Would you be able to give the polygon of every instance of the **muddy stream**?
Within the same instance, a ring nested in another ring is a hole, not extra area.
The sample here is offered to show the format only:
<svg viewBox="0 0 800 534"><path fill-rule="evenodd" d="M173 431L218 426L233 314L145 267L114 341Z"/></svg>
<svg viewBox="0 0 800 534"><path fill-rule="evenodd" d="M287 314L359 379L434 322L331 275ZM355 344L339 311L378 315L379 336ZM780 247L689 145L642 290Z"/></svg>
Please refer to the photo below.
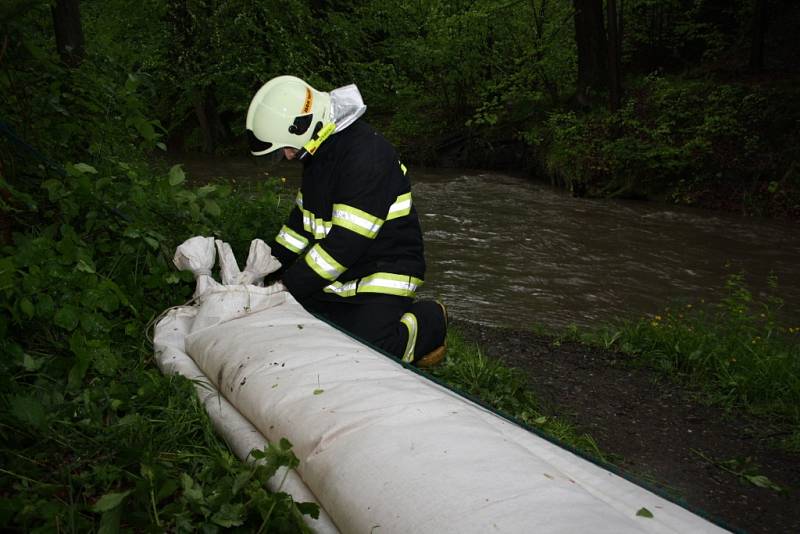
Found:
<svg viewBox="0 0 800 534"><path fill-rule="evenodd" d="M596 325L616 317L630 318L659 313L672 302L687 304L718 297L728 275L742 272L754 294L766 291L770 274L778 278L779 294L785 301L781 316L800 327L800 233L796 224L741 217L737 215L649 202L579 199L544 184L503 174L481 171L412 169L413 199L419 213L425 238L428 273L420 296L444 299L454 317L493 326L526 328L536 323L558 328L571 324ZM224 178L242 180L286 177L287 187L299 187L300 166L248 158L191 156L174 157L173 161L183 163L190 176L200 180Z"/></svg>

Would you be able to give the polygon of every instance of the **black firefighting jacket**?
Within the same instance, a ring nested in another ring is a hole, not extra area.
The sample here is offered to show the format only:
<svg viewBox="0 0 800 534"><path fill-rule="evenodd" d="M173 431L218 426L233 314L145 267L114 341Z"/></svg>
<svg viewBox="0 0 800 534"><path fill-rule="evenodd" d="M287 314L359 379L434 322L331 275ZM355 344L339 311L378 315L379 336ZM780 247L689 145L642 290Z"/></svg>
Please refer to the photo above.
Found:
<svg viewBox="0 0 800 534"><path fill-rule="evenodd" d="M313 294L315 298L360 300L359 295L377 293L413 297L417 288L422 285L425 269L422 234L417 213L412 202L409 178L392 145L360 118L344 130L328 137L312 156L305 157L301 189L287 221L271 245L273 254L285 268L282 279L289 292L299 301Z"/></svg>

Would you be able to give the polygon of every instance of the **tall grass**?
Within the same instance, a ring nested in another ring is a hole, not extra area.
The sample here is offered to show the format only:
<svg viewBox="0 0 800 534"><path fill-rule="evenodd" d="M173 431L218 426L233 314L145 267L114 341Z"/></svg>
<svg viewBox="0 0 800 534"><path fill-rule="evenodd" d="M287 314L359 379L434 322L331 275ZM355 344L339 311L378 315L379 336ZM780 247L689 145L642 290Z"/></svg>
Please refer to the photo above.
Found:
<svg viewBox="0 0 800 534"><path fill-rule="evenodd" d="M724 293L718 302L700 302L668 307L661 313L631 321L624 321L590 335L587 339L617 348L702 389L711 401L729 410L742 410L782 425L788 425L786 445L800 451L800 326L782 324L778 317L783 305L776 280L771 277L769 294L757 296L748 289L743 275L734 275L727 278Z"/></svg>

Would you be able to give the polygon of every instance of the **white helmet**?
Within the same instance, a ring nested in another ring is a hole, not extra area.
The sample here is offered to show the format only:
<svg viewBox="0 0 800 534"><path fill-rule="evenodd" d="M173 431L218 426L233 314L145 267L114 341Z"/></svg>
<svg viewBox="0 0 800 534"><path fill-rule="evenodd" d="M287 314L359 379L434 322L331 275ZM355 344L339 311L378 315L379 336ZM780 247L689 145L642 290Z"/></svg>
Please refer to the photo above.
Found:
<svg viewBox="0 0 800 534"><path fill-rule="evenodd" d="M260 88L251 101L246 118L246 128L252 154L258 156L264 155L284 147L291 147L299 150L317 134L331 119L331 109L330 94L316 90L301 79L291 76L280 76L270 80Z"/></svg>

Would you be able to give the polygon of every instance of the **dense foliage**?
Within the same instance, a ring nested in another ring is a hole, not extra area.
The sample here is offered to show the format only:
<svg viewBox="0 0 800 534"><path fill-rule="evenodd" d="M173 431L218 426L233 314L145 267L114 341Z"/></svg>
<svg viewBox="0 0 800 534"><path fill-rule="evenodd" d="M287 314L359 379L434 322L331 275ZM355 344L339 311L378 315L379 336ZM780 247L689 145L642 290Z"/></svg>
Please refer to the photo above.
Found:
<svg viewBox="0 0 800 534"><path fill-rule="evenodd" d="M286 441L257 454L262 460L258 465L242 465L214 435L189 381L161 376L152 363L151 347L146 343L147 326L164 308L190 299L191 280L171 267L171 252L184 238L198 234L222 236L242 252L252 237L274 233L282 216L277 189L267 183L236 192L228 185L189 186L181 167L165 168L147 162L148 153L162 143L163 128L151 117L154 88L151 78L122 69L118 57L91 53L77 69L64 68L50 45L45 5L9 19L3 29L9 38L3 59L1 119L4 132L0 184L4 230L0 268L0 377L2 393L0 400L0 521L7 528L25 532L146 530L213 531L227 527L285 532L303 530L302 513L315 513L315 506L296 504L286 494L268 494L263 483L280 467L298 465Z"/></svg>
<svg viewBox="0 0 800 534"><path fill-rule="evenodd" d="M572 189L577 195L646 197L769 215L800 215L800 148L797 47L793 28L800 20L800 6L787 0L770 2L760 41L755 39L760 1L633 0L617 3L622 90L620 105L609 112L604 82L575 98L580 61L576 48L575 10L602 1L504 0L400 2L329 0L277 2L202 0L145 1L140 9L129 10L129 0L84 0L81 5L90 56L112 58L120 72L133 74L148 87L147 104L164 129L164 141L172 148L209 151L242 150L243 117L251 94L269 78L285 72L303 77L324 91L345 83L358 83L370 108L369 116L402 151L404 159L424 163L498 167L529 172ZM603 33L609 20L599 20ZM41 4L31 0L18 5Z"/></svg>

